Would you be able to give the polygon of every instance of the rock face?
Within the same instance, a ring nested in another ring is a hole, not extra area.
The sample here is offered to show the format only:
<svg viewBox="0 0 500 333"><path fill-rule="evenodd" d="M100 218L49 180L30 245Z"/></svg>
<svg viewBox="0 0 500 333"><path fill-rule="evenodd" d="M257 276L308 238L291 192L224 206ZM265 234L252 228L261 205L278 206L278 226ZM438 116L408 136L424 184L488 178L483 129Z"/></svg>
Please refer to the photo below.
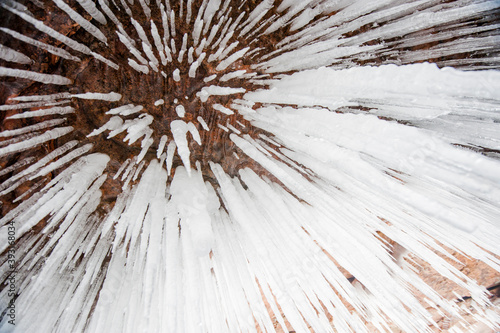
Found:
<svg viewBox="0 0 500 333"><path fill-rule="evenodd" d="M499 116L500 95L499 1L420 1L378 2L366 1L78 0L28 1L0 0L0 281L0 332L39 332L373 332L496 332L499 328L500 207Z"/></svg>

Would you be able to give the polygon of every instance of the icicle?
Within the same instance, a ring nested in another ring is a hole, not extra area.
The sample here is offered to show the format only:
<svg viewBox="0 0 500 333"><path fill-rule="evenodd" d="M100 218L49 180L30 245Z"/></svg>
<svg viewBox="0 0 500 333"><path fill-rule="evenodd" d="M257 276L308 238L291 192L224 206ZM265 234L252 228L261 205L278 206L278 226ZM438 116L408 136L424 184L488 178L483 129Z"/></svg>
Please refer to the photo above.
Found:
<svg viewBox="0 0 500 333"><path fill-rule="evenodd" d="M217 125L218 127L226 132L229 132L229 129L228 128L224 126L219 123Z"/></svg>
<svg viewBox="0 0 500 333"><path fill-rule="evenodd" d="M24 170L15 175L11 177L6 181L0 185L1 195L7 194L14 190L28 178L26 177L32 174L45 165L54 159L75 147L78 143L78 141L74 140L68 142L60 147L57 148Z"/></svg>
<svg viewBox="0 0 500 333"><path fill-rule="evenodd" d="M247 19L243 24L244 28L240 33L241 37L247 34L265 15L272 7L274 2L274 0L264 0L250 13L248 18Z"/></svg>
<svg viewBox="0 0 500 333"><path fill-rule="evenodd" d="M73 49L86 54L90 55L92 52L88 47L83 44L79 43L64 35L45 25L41 21L37 20L31 16L27 15L27 14L8 6L4 3L0 2L0 6L4 8L17 15L27 22L31 24L40 31L47 34L52 37L60 41Z"/></svg>
<svg viewBox="0 0 500 333"><path fill-rule="evenodd" d="M109 7L109 2L108 4L107 0L99 0L99 3L104 12L112 21L116 26L121 26L121 24L117 17L116 17L113 12ZM98 20L101 24L102 22ZM106 20L105 18L104 16L104 20Z"/></svg>
<svg viewBox="0 0 500 333"><path fill-rule="evenodd" d="M194 60L193 53L194 55L194 48L191 46L188 51L188 64L192 64L192 63Z"/></svg>
<svg viewBox="0 0 500 333"><path fill-rule="evenodd" d="M134 175L136 170L137 170L136 165L132 163L127 169L128 172L127 172L123 175L127 174L127 176L124 180L123 178L125 177L122 177L123 184L122 187L122 191L127 189L128 186Z"/></svg>
<svg viewBox="0 0 500 333"><path fill-rule="evenodd" d="M162 19L162 23L164 34L163 38L163 42L166 46L168 40L170 39L169 25L168 20L168 16L162 3L160 6L161 15Z"/></svg>
<svg viewBox="0 0 500 333"><path fill-rule="evenodd" d="M136 163L141 162L144 157L148 151L150 146L152 145L154 141L152 140L154 139L150 138L147 140L142 142L142 147L141 151L138 156L137 159Z"/></svg>
<svg viewBox="0 0 500 333"><path fill-rule="evenodd" d="M61 0L53 0L59 8L66 12L70 17L84 29L92 35L107 45L107 39L101 31L91 23L88 21L75 11L68 5ZM106 23L105 19L103 24ZM102 18L104 18L102 15L101 13Z"/></svg>
<svg viewBox="0 0 500 333"><path fill-rule="evenodd" d="M177 67L173 72L173 75L174 81L179 82L180 80L180 71Z"/></svg>
<svg viewBox="0 0 500 333"><path fill-rule="evenodd" d="M72 80L59 75L51 74L44 74L25 70L15 69L0 67L0 77L2 76L17 77L15 78L27 79L47 84L64 85L72 84Z"/></svg>
<svg viewBox="0 0 500 333"><path fill-rule="evenodd" d="M206 257L214 246L215 238L211 224L211 215L216 208L212 205L208 197L209 193L200 173L195 173L192 177L183 167L178 167L175 172L170 189L172 194L171 201L177 208L182 225L192 238L192 242L193 246L192 251L196 258Z"/></svg>
<svg viewBox="0 0 500 333"><path fill-rule="evenodd" d="M199 64L203 63L204 58L205 60L206 54L205 52L204 52L200 54L196 61Z"/></svg>
<svg viewBox="0 0 500 333"><path fill-rule="evenodd" d="M161 39L156 26L153 20L151 20L151 31L154 41L155 45L160 56L161 61L163 66L167 65L167 60L165 55L164 52L164 47L161 41Z"/></svg>
<svg viewBox="0 0 500 333"><path fill-rule="evenodd" d="M149 73L149 67L145 65L138 64L135 60L128 58L128 62L129 66L130 66L135 70L142 73L147 74Z"/></svg>
<svg viewBox="0 0 500 333"><path fill-rule="evenodd" d="M115 108L111 109L105 113L112 115L119 114L123 116L127 116L138 112L144 109L145 108L141 105L128 104Z"/></svg>
<svg viewBox="0 0 500 333"><path fill-rule="evenodd" d="M153 117L148 114L142 114L141 117L130 120L127 120L122 128L127 128L127 134L123 141L125 142L129 141L128 144L131 145L141 137L143 136L148 137L152 131L149 126L153 121Z"/></svg>
<svg viewBox="0 0 500 333"><path fill-rule="evenodd" d="M196 72L198 68L199 64L198 61L196 61L191 64L188 75L190 76L188 77L195 78L196 76Z"/></svg>
<svg viewBox="0 0 500 333"><path fill-rule="evenodd" d="M226 127L231 130L235 133L239 135L240 133L241 135L241 131L240 131L230 124L228 123L227 122Z"/></svg>
<svg viewBox="0 0 500 333"><path fill-rule="evenodd" d="M80 5L96 20L100 23L104 25L104 24L108 24L103 14L98 10L93 1L89 0L77 0Z"/></svg>
<svg viewBox="0 0 500 333"><path fill-rule="evenodd" d="M42 169L36 174L28 178L31 180L36 179L34 178L42 177L55 170L61 167L72 160L88 152L93 148L93 144L87 144L71 151L66 155L46 166Z"/></svg>
<svg viewBox="0 0 500 333"><path fill-rule="evenodd" d="M0 44L0 59L2 59L10 62L14 62L22 64L32 64L33 62L34 61L22 53L14 50L5 46Z"/></svg>
<svg viewBox="0 0 500 333"><path fill-rule="evenodd" d="M246 70L239 70L234 72L228 73L222 76L220 79L221 82L225 82L230 80L234 78L238 78L242 76L242 75L246 73Z"/></svg>
<svg viewBox="0 0 500 333"><path fill-rule="evenodd" d="M0 105L0 111L11 110L15 110L45 106L57 104L64 104L70 102L68 101L56 102L56 103L43 100L38 100L40 101L36 101L23 103L12 104Z"/></svg>
<svg viewBox="0 0 500 333"><path fill-rule="evenodd" d="M132 159L128 159L130 162L126 168L121 178L122 182L123 181L128 178L128 177L133 169L135 168L137 158L135 155Z"/></svg>
<svg viewBox="0 0 500 333"><path fill-rule="evenodd" d="M154 72L158 72L158 70L157 66L159 66L159 64L158 60L154 55L150 46L143 42L142 44L144 52L145 52L147 56L150 60L150 66L156 71Z"/></svg>
<svg viewBox="0 0 500 333"><path fill-rule="evenodd" d="M208 87L203 87L200 91L196 93L196 96L198 96L202 102L206 102L210 96L216 96L229 95L243 93L247 91L243 88L237 88L223 87L212 85Z"/></svg>
<svg viewBox="0 0 500 333"><path fill-rule="evenodd" d="M63 115L73 113L76 111L73 107L68 106L66 107L55 107L46 109L42 109L33 111L29 111L13 115L8 117L7 119L21 119L28 118L45 116L50 115Z"/></svg>
<svg viewBox="0 0 500 333"><path fill-rule="evenodd" d="M151 19L151 11L148 5L149 2L149 0L147 4L144 0L139 0L139 2L141 6L142 7L147 19Z"/></svg>
<svg viewBox="0 0 500 333"><path fill-rule="evenodd" d="M209 82L216 78L217 76L217 74L213 74L203 79L205 83Z"/></svg>
<svg viewBox="0 0 500 333"><path fill-rule="evenodd" d="M207 40L205 39L207 38L203 38L201 42L200 43L200 44L196 49L195 51L198 56L202 53L205 46Z"/></svg>
<svg viewBox="0 0 500 333"><path fill-rule="evenodd" d="M93 52L91 52L91 55L96 59L104 63L110 67L116 70L118 70L120 66L110 60L97 53Z"/></svg>
<svg viewBox="0 0 500 333"><path fill-rule="evenodd" d="M68 52L66 50L55 47L51 45L46 44L31 38L23 35L17 32L4 27L0 27L0 31L4 32L10 35L19 40L47 51L50 53L68 60L79 61L81 60L77 57L73 56Z"/></svg>
<svg viewBox="0 0 500 333"><path fill-rule="evenodd" d="M221 45L219 47L220 51L226 47L227 43L232 37L234 33L234 31L233 31L226 33L227 28L228 30L228 25L230 24L231 20L230 20L223 29L218 40L210 47L213 49L219 45Z"/></svg>
<svg viewBox="0 0 500 333"><path fill-rule="evenodd" d="M206 40L206 44L205 42L206 47L210 46L211 44L211 43L215 37L216 33L217 33L219 28L220 28L219 24L217 24L212 27L212 28L208 38Z"/></svg>
<svg viewBox="0 0 500 333"><path fill-rule="evenodd" d="M186 24L189 25L191 21L192 15L192 0L188 0L187 3L187 9L186 20Z"/></svg>
<svg viewBox="0 0 500 333"><path fill-rule="evenodd" d="M236 52L224 60L220 62L216 68L216 70L220 71L224 70L233 63L237 60L241 58L249 49L249 47L248 47Z"/></svg>
<svg viewBox="0 0 500 333"><path fill-rule="evenodd" d="M140 173L145 165L147 163L144 161L145 160L141 161L136 170L132 178L132 181L136 181L136 180L140 174Z"/></svg>
<svg viewBox="0 0 500 333"><path fill-rule="evenodd" d="M128 163L130 163L131 160L129 159L127 159L120 167L117 171L116 173L113 177L114 180L116 180L125 169L127 167Z"/></svg>
<svg viewBox="0 0 500 333"><path fill-rule="evenodd" d="M12 130L7 130L0 132L0 137L5 137L16 136L22 134L33 132L52 127L59 125L65 122L67 120L63 118L64 119L57 119L49 120L32 125Z"/></svg>
<svg viewBox="0 0 500 333"><path fill-rule="evenodd" d="M198 116L197 119L198 121L206 131L209 131L209 128L207 124L204 119L200 116Z"/></svg>
<svg viewBox="0 0 500 333"><path fill-rule="evenodd" d="M173 54L176 54L177 53L176 44L175 46L175 41L172 37L171 42L171 49Z"/></svg>
<svg viewBox="0 0 500 333"><path fill-rule="evenodd" d="M18 161L12 165L1 170L0 171L0 177L12 172L18 169L22 168L27 165L31 164L36 161L36 158L32 157L27 157L29 158L25 158Z"/></svg>
<svg viewBox="0 0 500 333"><path fill-rule="evenodd" d="M217 60L221 60L227 57L227 55L231 52L238 46L239 42L237 41L235 42L234 42L224 49L220 54L221 55L217 55Z"/></svg>
<svg viewBox="0 0 500 333"><path fill-rule="evenodd" d="M170 141L167 148L167 152L166 155L167 155L166 160L167 172L169 176L171 173L172 166L175 150L176 152L176 144L174 141Z"/></svg>
<svg viewBox="0 0 500 333"><path fill-rule="evenodd" d="M180 118L184 117L185 113L185 109L184 106L180 105L177 105L175 109L175 110L177 114Z"/></svg>
<svg viewBox="0 0 500 333"><path fill-rule="evenodd" d="M170 24L172 38L176 36L175 19L175 12L172 10L171 9L170 16ZM175 50L174 53L176 53Z"/></svg>
<svg viewBox="0 0 500 333"><path fill-rule="evenodd" d="M151 45L143 28L132 16L131 18L131 22L133 25L143 43L147 44L150 48L151 46Z"/></svg>
<svg viewBox="0 0 500 333"><path fill-rule="evenodd" d="M186 134L188 131L188 126L184 121L180 120L175 120L170 123L170 125L174 141L177 147L178 153L187 171L189 176L191 175L190 158L190 152L186 136Z"/></svg>
<svg viewBox="0 0 500 333"><path fill-rule="evenodd" d="M199 41L200 35L203 25L203 20L197 18L194 24L193 31L192 29L193 46L195 47L197 46Z"/></svg>
<svg viewBox="0 0 500 333"><path fill-rule="evenodd" d="M242 12L237 18L234 23L230 26L228 30L229 32L233 32L240 28L239 24L244 17L246 13L244 12Z"/></svg>
<svg viewBox="0 0 500 333"><path fill-rule="evenodd" d="M227 115L231 115L235 113L230 109L223 106L219 104L213 104L212 107L216 110L221 112Z"/></svg>
<svg viewBox="0 0 500 333"><path fill-rule="evenodd" d="M66 99L71 97L71 94L66 92L62 92L64 93L59 93L48 95L39 95L19 96L9 98L9 100L22 101L53 101L53 100L65 98Z"/></svg>
<svg viewBox="0 0 500 333"><path fill-rule="evenodd" d="M157 158L160 158L164 150L166 144L168 140L168 136L164 135L163 134L158 145L157 154Z"/></svg>
<svg viewBox="0 0 500 333"><path fill-rule="evenodd" d="M165 52L167 59L168 62L172 62L173 59L172 58L171 51L167 44L165 44Z"/></svg>
<svg viewBox="0 0 500 333"><path fill-rule="evenodd" d="M122 97L122 95L118 93L113 92L109 93L92 93L88 92L88 93L79 94L75 94L71 95L71 97L83 99L98 100L108 101L112 102L119 101Z"/></svg>
<svg viewBox="0 0 500 333"><path fill-rule="evenodd" d="M210 0L207 5L204 14L203 20L205 23L205 28L202 34L206 34L208 30L213 17L215 13L219 8L221 3L221 0Z"/></svg>
<svg viewBox="0 0 500 333"><path fill-rule="evenodd" d="M116 31L117 34L120 40L128 49L143 65L147 65L149 63L148 62L135 47L134 47L129 39L126 35L124 35L118 31Z"/></svg>
<svg viewBox="0 0 500 333"><path fill-rule="evenodd" d="M178 60L179 63L182 63L184 55L187 49L187 34L186 32L183 36L182 45L181 49L179 53Z"/></svg>
<svg viewBox="0 0 500 333"><path fill-rule="evenodd" d="M110 119L107 123L103 125L99 128L98 129L94 129L91 133L86 136L90 137L98 135L102 133L107 130L113 131L118 129L122 127L123 123L123 119L118 116L114 116L110 118Z"/></svg>
<svg viewBox="0 0 500 333"><path fill-rule="evenodd" d="M194 124L190 122L189 122L187 126L188 131L192 134L193 139L199 144L197 145L201 145L201 139L198 130Z"/></svg>
<svg viewBox="0 0 500 333"><path fill-rule="evenodd" d="M66 127L57 128L52 130L49 130L40 135L22 142L12 144L6 147L0 148L0 156L4 156L10 154L27 150L33 148L42 144L48 141L56 139L65 135L73 131L73 127L70 126Z"/></svg>

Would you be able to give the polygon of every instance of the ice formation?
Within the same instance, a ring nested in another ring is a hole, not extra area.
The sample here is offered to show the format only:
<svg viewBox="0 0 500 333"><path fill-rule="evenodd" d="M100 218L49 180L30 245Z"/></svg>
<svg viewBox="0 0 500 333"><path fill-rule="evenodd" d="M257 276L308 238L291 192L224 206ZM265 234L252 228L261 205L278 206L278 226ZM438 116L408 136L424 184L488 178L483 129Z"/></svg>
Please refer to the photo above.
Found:
<svg viewBox="0 0 500 333"><path fill-rule="evenodd" d="M0 49L0 209L0 332L392 332L475 331L500 329L500 304L465 266L466 260L474 260L500 281L500 41L500 2L484 0L420 1L256 0L76 0L28 1L0 0Z"/></svg>

